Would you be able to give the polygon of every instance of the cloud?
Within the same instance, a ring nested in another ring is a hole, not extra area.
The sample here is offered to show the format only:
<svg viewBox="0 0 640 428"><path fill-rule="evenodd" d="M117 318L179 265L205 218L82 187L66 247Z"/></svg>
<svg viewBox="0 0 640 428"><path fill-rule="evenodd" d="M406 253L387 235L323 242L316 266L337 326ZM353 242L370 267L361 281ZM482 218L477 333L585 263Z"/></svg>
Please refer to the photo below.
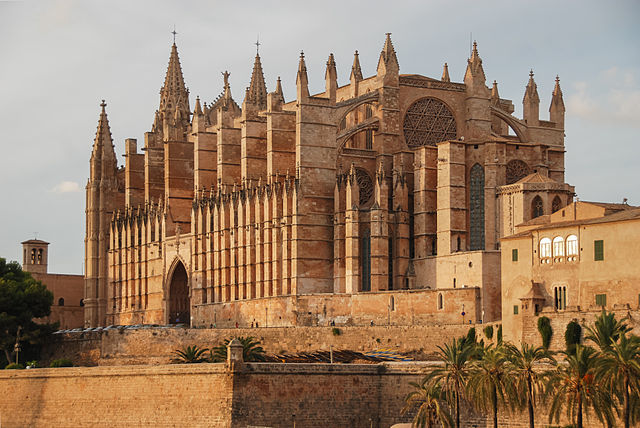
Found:
<svg viewBox="0 0 640 428"><path fill-rule="evenodd" d="M76 193L81 191L81 187L80 186L77 182L69 181L62 181L54 187L51 191L55 193Z"/></svg>
<svg viewBox="0 0 640 428"><path fill-rule="evenodd" d="M602 71L595 82L582 81L574 83L573 90L567 98L567 110L568 114L597 122L621 124L631 127L640 128L640 88L634 71L628 70L622 70L615 66Z"/></svg>

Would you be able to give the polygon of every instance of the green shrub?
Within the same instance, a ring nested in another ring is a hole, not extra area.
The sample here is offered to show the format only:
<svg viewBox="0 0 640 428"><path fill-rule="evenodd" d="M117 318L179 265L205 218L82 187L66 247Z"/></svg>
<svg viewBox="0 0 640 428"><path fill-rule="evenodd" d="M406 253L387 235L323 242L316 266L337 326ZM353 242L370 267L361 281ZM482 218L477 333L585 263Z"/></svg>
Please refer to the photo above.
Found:
<svg viewBox="0 0 640 428"><path fill-rule="evenodd" d="M485 327L484 328L483 330L486 337L491 340L493 337L493 332L494 334L493 328L494 327L490 325Z"/></svg>
<svg viewBox="0 0 640 428"><path fill-rule="evenodd" d="M11 363L5 367L5 370L16 369L24 369L24 367L22 364L16 363Z"/></svg>
<svg viewBox="0 0 640 428"><path fill-rule="evenodd" d="M497 340L498 344L501 344L503 339L503 333L502 326L501 323L498 327L497 334Z"/></svg>
<svg viewBox="0 0 640 428"><path fill-rule="evenodd" d="M553 332L550 322L549 318L543 316L538 319L538 330L541 336L542 340L542 344L545 349L549 348Z"/></svg>
<svg viewBox="0 0 640 428"><path fill-rule="evenodd" d="M50 365L51 368L68 367L72 367L73 365L72 361L70 359L64 358L60 358L62 359L57 359L52 361Z"/></svg>
<svg viewBox="0 0 640 428"><path fill-rule="evenodd" d="M198 363L207 362L208 359L205 353L210 350L207 348L201 348L196 345L184 347L173 352L174 357L171 362L178 363Z"/></svg>
<svg viewBox="0 0 640 428"><path fill-rule="evenodd" d="M38 368L38 362L35 360L31 361L28 361L26 364L26 368Z"/></svg>
<svg viewBox="0 0 640 428"><path fill-rule="evenodd" d="M575 346L580 343L581 333L582 328L577 321L573 320L567 324L565 335L566 350L569 354L573 354L575 351Z"/></svg>
<svg viewBox="0 0 640 428"><path fill-rule="evenodd" d="M332 329L332 333L334 336L338 336L341 335L341 330L337 327L333 327Z"/></svg>
<svg viewBox="0 0 640 428"><path fill-rule="evenodd" d="M474 343L477 341L476 332L475 328L473 327L469 329L467 334L465 340L467 343Z"/></svg>

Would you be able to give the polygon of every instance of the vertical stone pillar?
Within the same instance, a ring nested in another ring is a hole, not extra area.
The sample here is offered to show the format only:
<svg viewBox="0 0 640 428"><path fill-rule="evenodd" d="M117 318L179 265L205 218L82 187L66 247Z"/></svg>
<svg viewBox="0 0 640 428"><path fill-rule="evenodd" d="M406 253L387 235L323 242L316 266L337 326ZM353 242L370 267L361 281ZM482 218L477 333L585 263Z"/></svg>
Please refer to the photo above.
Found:
<svg viewBox="0 0 640 428"><path fill-rule="evenodd" d="M227 346L227 369L233 372L243 371L242 370L244 366L243 353L243 347L241 342L236 338L235 338L229 342Z"/></svg>
<svg viewBox="0 0 640 428"><path fill-rule="evenodd" d="M434 246L437 234L436 220L437 204L437 182L438 178L437 161L437 148L430 146L423 146L415 152L414 189L414 230L416 254L416 258L422 258L433 255L437 250Z"/></svg>
<svg viewBox="0 0 640 428"><path fill-rule="evenodd" d="M345 209L346 195L345 190L346 184L346 180L342 174L339 174L336 179L336 183L334 193L334 270L334 293L345 293Z"/></svg>
<svg viewBox="0 0 640 428"><path fill-rule="evenodd" d="M359 219L358 200L359 202L359 189L356 177L355 170L352 166L348 179L346 187L345 235L345 291L349 294L356 294L360 289L361 282L360 275L360 252Z"/></svg>
<svg viewBox="0 0 640 428"><path fill-rule="evenodd" d="M466 203L466 175L465 152L465 143L454 141L438 142L438 179L437 202L438 209L437 214L437 235L438 255L446 255L451 254L454 248L454 241L458 234L466 235L467 212Z"/></svg>

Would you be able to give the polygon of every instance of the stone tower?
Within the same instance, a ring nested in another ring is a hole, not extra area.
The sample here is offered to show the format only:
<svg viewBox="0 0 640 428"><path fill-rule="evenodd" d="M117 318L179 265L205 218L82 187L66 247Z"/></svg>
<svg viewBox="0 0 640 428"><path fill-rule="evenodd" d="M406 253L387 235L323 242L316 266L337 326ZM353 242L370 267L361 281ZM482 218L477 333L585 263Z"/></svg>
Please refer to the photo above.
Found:
<svg viewBox="0 0 640 428"><path fill-rule="evenodd" d="M90 161L90 176L86 188L86 217L85 262L86 269L85 280L85 326L92 327L105 324L106 298L108 278L108 259L107 261L109 223L113 214L118 194L117 162L106 111L104 99L101 104L101 111Z"/></svg>
<svg viewBox="0 0 640 428"><path fill-rule="evenodd" d="M41 240L34 239L22 242L23 250L23 259L22 270L33 273L47 273L48 255L48 247L49 243Z"/></svg>

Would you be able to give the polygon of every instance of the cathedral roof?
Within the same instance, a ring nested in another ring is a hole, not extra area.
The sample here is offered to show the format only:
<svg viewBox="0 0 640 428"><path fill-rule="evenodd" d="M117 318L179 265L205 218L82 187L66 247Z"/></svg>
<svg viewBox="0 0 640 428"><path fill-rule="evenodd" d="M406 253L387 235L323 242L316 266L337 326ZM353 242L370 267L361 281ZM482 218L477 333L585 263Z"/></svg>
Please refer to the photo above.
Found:
<svg viewBox="0 0 640 428"><path fill-rule="evenodd" d="M536 172L526 176L517 182L515 183L557 183L556 181L552 179L537 172Z"/></svg>

